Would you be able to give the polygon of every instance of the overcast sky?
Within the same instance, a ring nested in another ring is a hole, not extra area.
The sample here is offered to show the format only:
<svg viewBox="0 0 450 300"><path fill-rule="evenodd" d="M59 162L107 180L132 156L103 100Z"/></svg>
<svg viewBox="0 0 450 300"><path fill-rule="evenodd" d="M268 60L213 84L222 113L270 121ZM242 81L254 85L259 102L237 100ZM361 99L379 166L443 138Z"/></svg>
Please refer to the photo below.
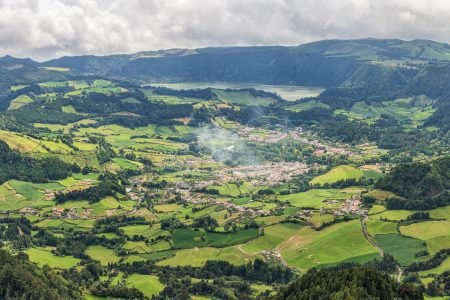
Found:
<svg viewBox="0 0 450 300"><path fill-rule="evenodd" d="M406 39L423 38L450 42L450 1L446 0L0 0L0 55L8 54L20 57L30 57L40 60L67 55L126 53L169 48L190 48L210 46L243 45L295 45L317 40L335 38L356 38L369 37L388 38L393 37Z"/></svg>

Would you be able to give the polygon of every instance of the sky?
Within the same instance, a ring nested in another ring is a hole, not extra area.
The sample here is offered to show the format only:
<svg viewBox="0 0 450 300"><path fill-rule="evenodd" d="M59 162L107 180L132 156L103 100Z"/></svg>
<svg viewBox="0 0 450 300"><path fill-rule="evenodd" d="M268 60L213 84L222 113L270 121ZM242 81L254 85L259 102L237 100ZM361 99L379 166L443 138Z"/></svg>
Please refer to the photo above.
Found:
<svg viewBox="0 0 450 300"><path fill-rule="evenodd" d="M139 51L178 48L192 48L214 46L279 45L296 45L324 39L375 38L430 39L450 43L450 1L446 0L0 0L0 56L11 55L18 57L30 57L40 61L67 55L134 53Z"/></svg>

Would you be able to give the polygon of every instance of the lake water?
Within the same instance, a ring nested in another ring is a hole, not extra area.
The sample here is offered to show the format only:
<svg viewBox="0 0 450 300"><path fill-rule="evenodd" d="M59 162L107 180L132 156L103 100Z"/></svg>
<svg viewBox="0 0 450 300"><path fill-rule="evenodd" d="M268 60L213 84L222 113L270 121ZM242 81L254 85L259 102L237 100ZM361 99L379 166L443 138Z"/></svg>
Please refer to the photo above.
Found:
<svg viewBox="0 0 450 300"><path fill-rule="evenodd" d="M293 101L299 99L310 97L314 97L320 94L324 89L319 87L294 86L280 85L271 85L252 83L239 83L217 82L183 82L181 83L165 83L151 84L151 86L161 86L169 88L178 90L183 89L207 88L226 89L237 89L254 88L260 90L276 93L284 99L289 101Z"/></svg>

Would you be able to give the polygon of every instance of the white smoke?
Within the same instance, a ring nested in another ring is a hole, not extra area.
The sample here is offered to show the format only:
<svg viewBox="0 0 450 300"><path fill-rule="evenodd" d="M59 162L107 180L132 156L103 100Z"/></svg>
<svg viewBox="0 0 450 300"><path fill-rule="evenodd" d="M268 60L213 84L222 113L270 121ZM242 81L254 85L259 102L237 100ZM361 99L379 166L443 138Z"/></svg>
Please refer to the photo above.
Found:
<svg viewBox="0 0 450 300"><path fill-rule="evenodd" d="M246 144L245 140L241 138L236 134L223 128L208 126L199 128L195 132L199 148L203 151L211 154L214 160L231 165L244 164L256 164L258 161L253 151Z"/></svg>

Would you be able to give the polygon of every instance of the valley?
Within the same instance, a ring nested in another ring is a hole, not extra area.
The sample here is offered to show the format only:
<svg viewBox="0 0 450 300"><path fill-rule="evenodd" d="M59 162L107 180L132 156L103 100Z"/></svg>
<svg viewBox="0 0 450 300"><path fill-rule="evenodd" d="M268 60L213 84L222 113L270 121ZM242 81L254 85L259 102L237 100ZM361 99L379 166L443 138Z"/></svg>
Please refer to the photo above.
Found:
<svg viewBox="0 0 450 300"><path fill-rule="evenodd" d="M388 273L387 280L419 288L432 300L449 292L439 282L448 278L450 239L449 132L439 122L449 100L442 96L422 94L407 95L390 84L376 99L367 86L329 86L325 89L239 82L191 82L151 83L140 75L128 80L93 73L84 74L64 62L73 58L39 64L13 63L7 58L1 72L9 72L10 80L1 91L0 108L0 245L7 253L25 257L39 267L45 266L75 284L83 299L140 298L169 299L182 294L193 299L269 299L294 280L329 270L347 271L346 266L369 268ZM390 64L386 72L407 72L402 66L395 70ZM329 51L324 59L343 55ZM358 97L363 89L368 97ZM402 63L412 64L410 57Z"/></svg>

